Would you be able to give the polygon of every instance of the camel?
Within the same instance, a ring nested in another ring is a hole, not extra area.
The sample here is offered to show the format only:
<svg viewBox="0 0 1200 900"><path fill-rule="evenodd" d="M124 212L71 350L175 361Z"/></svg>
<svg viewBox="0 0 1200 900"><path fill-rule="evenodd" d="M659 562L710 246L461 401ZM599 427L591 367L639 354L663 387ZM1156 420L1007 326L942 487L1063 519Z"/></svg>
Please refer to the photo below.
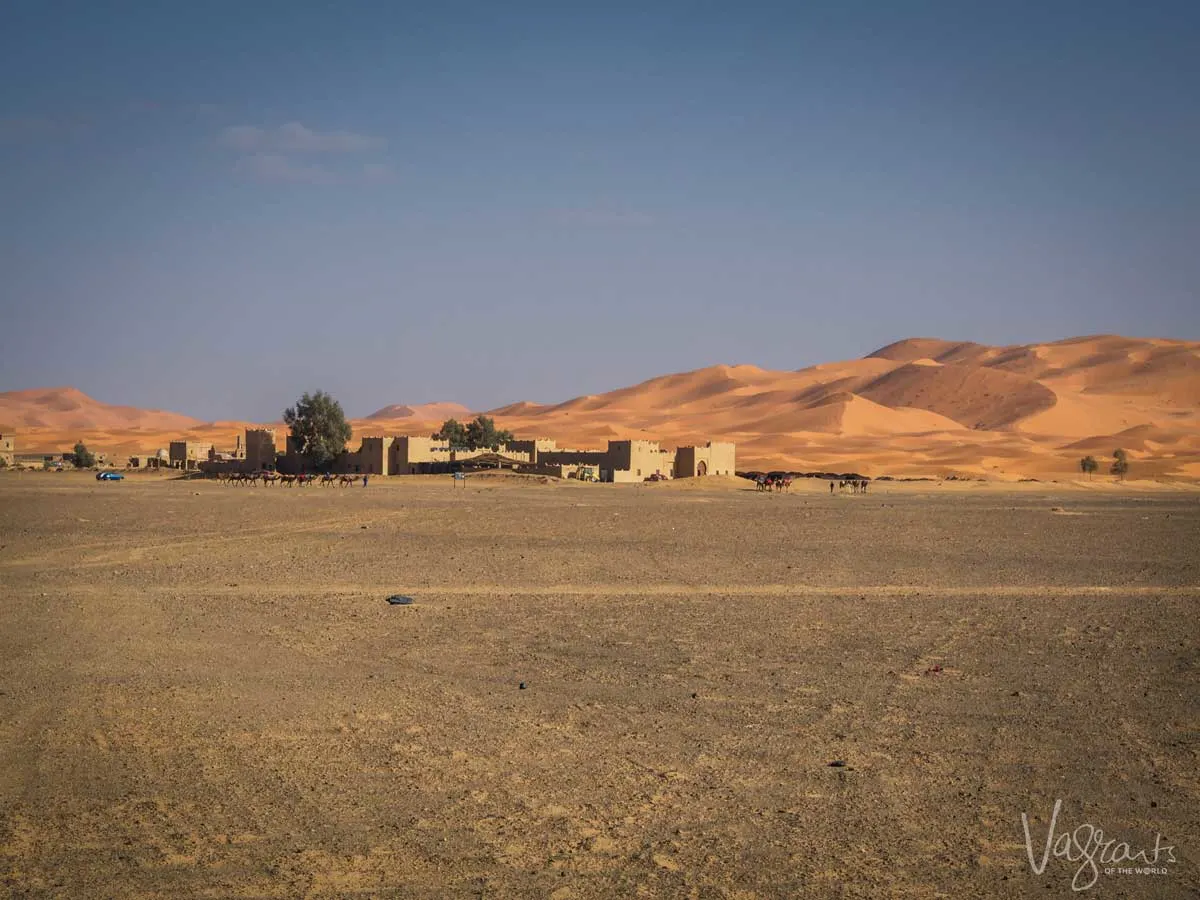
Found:
<svg viewBox="0 0 1200 900"><path fill-rule="evenodd" d="M866 493L868 482L866 479L852 479L848 480L839 480L837 484L839 491L844 491L848 489L853 493ZM833 492L833 483L831 482L830 491Z"/></svg>

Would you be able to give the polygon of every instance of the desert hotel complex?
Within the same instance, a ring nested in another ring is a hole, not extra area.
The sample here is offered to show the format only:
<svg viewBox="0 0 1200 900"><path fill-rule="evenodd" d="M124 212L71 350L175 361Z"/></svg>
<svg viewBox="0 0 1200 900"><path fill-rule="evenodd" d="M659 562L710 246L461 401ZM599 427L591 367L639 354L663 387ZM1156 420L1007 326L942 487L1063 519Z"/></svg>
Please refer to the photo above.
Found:
<svg viewBox="0 0 1200 900"><path fill-rule="evenodd" d="M563 478L585 478L618 483L640 482L655 476L664 479L735 474L735 444L711 441L702 446L684 446L670 452L651 440L610 440L605 450L560 449L551 439L514 440L500 446L498 450L453 448L448 441L416 436L363 436L358 450L344 452L335 462L333 472L343 474L388 475L438 474L464 469L504 469ZM274 430L265 428L246 429L245 438L233 451L221 452L209 445L180 440L170 443L171 467L216 473L276 469L287 474L304 472L304 462L296 441L288 436L285 453L278 453Z"/></svg>

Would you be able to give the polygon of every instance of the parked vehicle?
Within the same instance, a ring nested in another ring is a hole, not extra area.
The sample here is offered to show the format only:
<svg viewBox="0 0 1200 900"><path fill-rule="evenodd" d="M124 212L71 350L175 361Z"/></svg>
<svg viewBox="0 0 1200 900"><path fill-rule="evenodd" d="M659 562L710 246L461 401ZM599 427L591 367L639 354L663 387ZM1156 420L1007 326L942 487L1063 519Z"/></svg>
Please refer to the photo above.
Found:
<svg viewBox="0 0 1200 900"><path fill-rule="evenodd" d="M99 471L96 476L96 480L103 481L118 481L124 478L123 474L113 471Z"/></svg>

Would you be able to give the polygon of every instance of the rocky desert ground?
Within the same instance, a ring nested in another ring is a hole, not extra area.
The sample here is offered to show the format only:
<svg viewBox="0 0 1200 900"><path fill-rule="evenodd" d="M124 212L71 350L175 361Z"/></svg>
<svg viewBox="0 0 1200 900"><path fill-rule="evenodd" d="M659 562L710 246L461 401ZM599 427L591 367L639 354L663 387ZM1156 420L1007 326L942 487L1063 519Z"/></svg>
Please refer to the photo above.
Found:
<svg viewBox="0 0 1200 900"><path fill-rule="evenodd" d="M876 484L866 496L830 495L825 483L801 480L789 495L760 495L734 478L625 487L476 477L456 491L447 478L374 480L368 488L239 488L151 475L100 484L87 474L0 473L0 893L15 897L499 897L1019 897L1082 896L1187 897L1200 889L1200 558L1200 493L1033 484ZM1027 814L1039 863L1057 800L1054 839L1088 825L1148 855L1159 845L1154 874L1092 873L1088 858L1050 856L1039 875L1031 867L1021 820ZM413 605L388 605L392 593L411 595Z"/></svg>

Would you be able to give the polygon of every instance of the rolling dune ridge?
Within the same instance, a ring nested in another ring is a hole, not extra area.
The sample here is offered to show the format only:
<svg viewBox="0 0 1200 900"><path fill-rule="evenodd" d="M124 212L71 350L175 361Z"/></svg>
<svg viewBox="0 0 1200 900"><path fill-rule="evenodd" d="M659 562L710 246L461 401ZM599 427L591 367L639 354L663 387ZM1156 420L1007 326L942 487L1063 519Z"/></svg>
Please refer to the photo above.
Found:
<svg viewBox="0 0 1200 900"><path fill-rule="evenodd" d="M1074 477L1082 454L1106 457L1119 445L1129 451L1135 477L1200 479L1200 342L1103 335L1005 348L919 337L893 343L862 358L789 371L771 371L751 365L719 366L659 377L640 384L551 404L520 401L489 411L499 425L521 436L553 437L562 446L600 445L612 438L652 438L671 446L716 438L737 441L741 468L850 469L874 476ZM21 448L57 450L82 438L99 449L130 454L151 451L180 436L228 446L245 423L203 423L179 414L101 404L71 387L0 394L0 420L17 429ZM457 403L433 403L416 406L392 405L353 422L356 442L364 434L429 434L446 418L468 419L472 413Z"/></svg>

